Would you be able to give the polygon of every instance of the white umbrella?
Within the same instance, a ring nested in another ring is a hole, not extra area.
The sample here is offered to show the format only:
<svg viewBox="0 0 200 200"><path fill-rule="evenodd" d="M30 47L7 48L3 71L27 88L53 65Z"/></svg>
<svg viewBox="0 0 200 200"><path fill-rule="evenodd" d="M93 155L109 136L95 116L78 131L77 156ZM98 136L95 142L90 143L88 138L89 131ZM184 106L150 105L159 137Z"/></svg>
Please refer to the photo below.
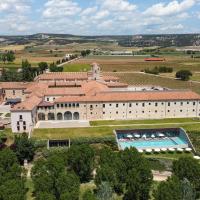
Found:
<svg viewBox="0 0 200 200"><path fill-rule="evenodd" d="M152 149L146 149L146 152L151 153L152 151Z"/></svg>
<svg viewBox="0 0 200 200"><path fill-rule="evenodd" d="M177 151L181 152L185 151L181 148L177 148Z"/></svg>
<svg viewBox="0 0 200 200"><path fill-rule="evenodd" d="M169 151L174 152L176 150L173 148L169 148Z"/></svg>
<svg viewBox="0 0 200 200"><path fill-rule="evenodd" d="M162 133L159 133L158 135L159 137L163 137L166 136Z"/></svg>
<svg viewBox="0 0 200 200"><path fill-rule="evenodd" d="M134 137L139 138L141 136L139 134L135 134Z"/></svg>
<svg viewBox="0 0 200 200"><path fill-rule="evenodd" d="M194 159L200 160L200 156L194 156Z"/></svg>
<svg viewBox="0 0 200 200"><path fill-rule="evenodd" d="M141 149L138 150L139 153L143 153L143 150Z"/></svg>
<svg viewBox="0 0 200 200"><path fill-rule="evenodd" d="M133 136L131 135L127 135L128 138L133 138Z"/></svg>
<svg viewBox="0 0 200 200"><path fill-rule="evenodd" d="M152 133L151 138L155 138L155 135L153 134Z"/></svg>
<svg viewBox="0 0 200 200"><path fill-rule="evenodd" d="M158 148L154 149L155 152L159 152L162 151Z"/></svg>
<svg viewBox="0 0 200 200"><path fill-rule="evenodd" d="M142 137L142 138L146 138L146 134L145 133Z"/></svg>
<svg viewBox="0 0 200 200"><path fill-rule="evenodd" d="M167 151L167 148L161 148L161 151Z"/></svg>
<svg viewBox="0 0 200 200"><path fill-rule="evenodd" d="M192 150L193 149L189 148L184 149L189 152L192 151Z"/></svg>

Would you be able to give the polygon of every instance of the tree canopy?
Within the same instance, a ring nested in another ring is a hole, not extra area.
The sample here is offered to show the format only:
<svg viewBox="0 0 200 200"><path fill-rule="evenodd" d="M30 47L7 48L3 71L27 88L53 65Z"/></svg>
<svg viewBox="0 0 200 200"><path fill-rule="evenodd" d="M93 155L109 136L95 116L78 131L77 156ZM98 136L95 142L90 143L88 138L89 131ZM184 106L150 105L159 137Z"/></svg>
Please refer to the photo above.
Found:
<svg viewBox="0 0 200 200"><path fill-rule="evenodd" d="M181 70L176 73L176 78L180 79L184 81L188 81L192 75L192 72L188 70Z"/></svg>

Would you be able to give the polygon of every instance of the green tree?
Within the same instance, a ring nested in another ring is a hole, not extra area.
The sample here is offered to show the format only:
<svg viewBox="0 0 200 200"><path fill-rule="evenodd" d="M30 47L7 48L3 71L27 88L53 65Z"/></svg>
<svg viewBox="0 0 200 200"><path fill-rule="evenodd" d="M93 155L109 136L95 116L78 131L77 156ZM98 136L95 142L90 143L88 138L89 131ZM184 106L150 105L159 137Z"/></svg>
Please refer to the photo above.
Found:
<svg viewBox="0 0 200 200"><path fill-rule="evenodd" d="M82 197L82 200L97 200L94 194L91 190L90 191L89 189L85 191Z"/></svg>
<svg viewBox="0 0 200 200"><path fill-rule="evenodd" d="M38 62L39 72L42 73L47 69L48 69L48 66L47 62L40 62L39 64Z"/></svg>
<svg viewBox="0 0 200 200"><path fill-rule="evenodd" d="M14 142L14 143L11 147L12 149L15 153L20 163L23 164L24 162L24 160L32 161L35 153L35 146L33 140L27 138L29 137L25 134L24 134L20 136L16 136Z"/></svg>
<svg viewBox="0 0 200 200"><path fill-rule="evenodd" d="M15 56L13 51L8 51L6 54L6 58L7 62L13 62L15 60Z"/></svg>
<svg viewBox="0 0 200 200"><path fill-rule="evenodd" d="M167 179L169 180L161 182L158 187L154 192L154 199L157 200L182 200L182 196L181 183L177 176L173 176L169 178Z"/></svg>
<svg viewBox="0 0 200 200"><path fill-rule="evenodd" d="M195 200L196 193L195 189L194 189L192 184L185 178L185 179L181 181L182 196L182 200Z"/></svg>
<svg viewBox="0 0 200 200"><path fill-rule="evenodd" d="M22 170L22 169L18 163L17 158L14 152L9 149L5 149L0 151L0 199L3 200L25 200L25 198L27 190L25 187L25 183L24 174Z"/></svg>
<svg viewBox="0 0 200 200"><path fill-rule="evenodd" d="M188 81L192 75L192 72L188 70L181 70L176 73L176 78L180 79L184 81Z"/></svg>
<svg viewBox="0 0 200 200"><path fill-rule="evenodd" d="M69 150L67 154L67 161L68 165L79 177L82 183L83 182L87 182L91 179L91 175L94 168L94 162L95 154L93 149L88 145L78 145L76 146L72 146Z"/></svg>
<svg viewBox="0 0 200 200"><path fill-rule="evenodd" d="M109 182L102 182L101 184L97 189L97 199L100 200L111 200L113 194L112 187L111 187Z"/></svg>
<svg viewBox="0 0 200 200"><path fill-rule="evenodd" d="M57 200L63 200L67 199L72 200L78 200L80 184L79 179L74 172L68 171L67 170L65 164L65 159L59 155L57 154L52 154L46 159L41 159L36 162L32 170L31 174L34 185L36 197L37 197L42 193L47 194L47 193L52 196Z"/></svg>
<svg viewBox="0 0 200 200"><path fill-rule="evenodd" d="M33 81L35 75L33 73L33 69L32 71L31 64L27 61L29 60L25 60L23 61L22 62L22 80L25 81L29 82Z"/></svg>
<svg viewBox="0 0 200 200"><path fill-rule="evenodd" d="M55 199L54 195L51 194L46 192L40 192L38 193L37 194L37 195L35 199L38 200L56 200L56 197Z"/></svg>
<svg viewBox="0 0 200 200"><path fill-rule="evenodd" d="M177 176L180 180L184 180L185 178L193 185L195 190L199 193L200 191L200 164L198 161L191 157L185 156L186 157L182 157L178 160L173 162L173 174Z"/></svg>

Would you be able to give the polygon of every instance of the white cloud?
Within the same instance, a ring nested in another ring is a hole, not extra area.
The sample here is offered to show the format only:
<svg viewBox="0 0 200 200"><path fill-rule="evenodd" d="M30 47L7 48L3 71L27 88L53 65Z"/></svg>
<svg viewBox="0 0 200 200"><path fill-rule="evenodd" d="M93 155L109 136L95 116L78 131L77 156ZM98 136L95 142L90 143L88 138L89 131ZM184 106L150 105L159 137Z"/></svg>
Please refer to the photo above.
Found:
<svg viewBox="0 0 200 200"><path fill-rule="evenodd" d="M96 7L92 7L86 8L86 9L82 11L81 15L90 15L96 12L97 11L97 7L95 6Z"/></svg>
<svg viewBox="0 0 200 200"><path fill-rule="evenodd" d="M125 0L100 0L100 2L103 8L105 8L111 11L132 11L136 9L138 7L135 5L130 3L129 1Z"/></svg>
<svg viewBox="0 0 200 200"><path fill-rule="evenodd" d="M195 5L196 1L197 0L184 0L181 2L180 3L176 0L169 3L170 4L160 3L156 4L150 7L145 11L144 12L145 15L158 16L168 16L177 14L183 12L188 9Z"/></svg>
<svg viewBox="0 0 200 200"><path fill-rule="evenodd" d="M184 29L184 26L182 24L178 24L176 25L170 25L164 26L159 29L162 31L171 31L175 32L175 31Z"/></svg>
<svg viewBox="0 0 200 200"><path fill-rule="evenodd" d="M14 12L21 13L26 12L30 9L29 2L24 0L0 0L0 12L9 12L7 13Z"/></svg>
<svg viewBox="0 0 200 200"><path fill-rule="evenodd" d="M104 10L97 12L97 13L93 18L97 20L102 19L108 16L109 16L109 11L105 10Z"/></svg>
<svg viewBox="0 0 200 200"><path fill-rule="evenodd" d="M46 18L56 18L68 16L72 16L77 14L77 13L81 11L81 9L77 3L70 0L48 0L46 4L45 3L45 8L43 12L43 16Z"/></svg>

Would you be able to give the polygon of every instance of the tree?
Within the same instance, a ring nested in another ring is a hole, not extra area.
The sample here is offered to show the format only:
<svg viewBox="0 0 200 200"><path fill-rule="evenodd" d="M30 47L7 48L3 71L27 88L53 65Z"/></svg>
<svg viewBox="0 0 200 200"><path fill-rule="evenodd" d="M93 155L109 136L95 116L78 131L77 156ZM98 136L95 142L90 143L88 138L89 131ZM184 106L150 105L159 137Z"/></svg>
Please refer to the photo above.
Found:
<svg viewBox="0 0 200 200"><path fill-rule="evenodd" d="M97 199L100 200L111 200L113 192L112 193L112 188L108 182L102 182L100 186L98 187L97 192Z"/></svg>
<svg viewBox="0 0 200 200"><path fill-rule="evenodd" d="M178 160L173 162L173 168L172 166L173 172L173 174L177 176L180 180L184 180L185 178L193 185L195 190L199 193L200 191L200 165L198 161L191 157L185 156L187 157L182 157Z"/></svg>
<svg viewBox="0 0 200 200"><path fill-rule="evenodd" d="M55 63L51 63L49 67L50 72L62 72L63 71L63 67L58 67Z"/></svg>
<svg viewBox="0 0 200 200"><path fill-rule="evenodd" d="M67 154L67 161L68 165L79 177L81 182L87 182L91 179L91 175L94 168L94 160L95 156L94 151L89 145L79 145L75 146L72 146L69 150Z"/></svg>
<svg viewBox="0 0 200 200"><path fill-rule="evenodd" d="M169 180L161 182L156 190L155 190L153 195L155 200L182 200L182 198L181 183L177 176L173 176L169 178L167 179Z"/></svg>
<svg viewBox="0 0 200 200"><path fill-rule="evenodd" d="M176 73L176 78L181 79L183 81L187 81L191 78L189 77L193 75L192 74L189 70L181 70Z"/></svg>
<svg viewBox="0 0 200 200"><path fill-rule="evenodd" d="M36 200L39 200L39 195L41 194L45 195L49 194L49 198L52 198L58 200L66 200L64 199L73 200L78 200L80 184L79 179L74 172L67 170L65 164L65 159L59 155L57 154L52 154L46 159L41 159L37 161L36 162L32 170L31 174L34 185L36 197L38 197L38 199Z"/></svg>
<svg viewBox="0 0 200 200"><path fill-rule="evenodd" d="M181 180L182 197L182 200L195 200L196 193L195 189L194 189L192 184L185 178L182 182Z"/></svg>
<svg viewBox="0 0 200 200"><path fill-rule="evenodd" d="M31 64L27 61L29 60L25 60L23 61L22 62L22 79L23 81L27 81L28 82L33 81L34 77L33 71L31 67Z"/></svg>
<svg viewBox="0 0 200 200"><path fill-rule="evenodd" d="M27 191L25 187L25 182L24 175L22 169L18 163L17 158L14 152L13 152L9 149L4 149L0 151L0 199L3 200L25 200L26 198L26 193Z"/></svg>
<svg viewBox="0 0 200 200"><path fill-rule="evenodd" d="M85 191L82 197L82 200L97 200L94 194L91 190L90 191L89 189Z"/></svg>
<svg viewBox="0 0 200 200"><path fill-rule="evenodd" d="M16 136L15 139L14 143L11 147L11 148L15 153L21 165L22 164L24 163L24 160L32 161L35 153L35 146L33 140L27 138L29 137L25 134L21 135L23 136Z"/></svg>
<svg viewBox="0 0 200 200"><path fill-rule="evenodd" d="M38 62L39 72L42 73L47 69L48 69L48 64L45 62L40 62L39 64Z"/></svg>
<svg viewBox="0 0 200 200"><path fill-rule="evenodd" d="M13 51L8 51L6 54L6 58L7 62L13 62L15 60L15 56Z"/></svg>

